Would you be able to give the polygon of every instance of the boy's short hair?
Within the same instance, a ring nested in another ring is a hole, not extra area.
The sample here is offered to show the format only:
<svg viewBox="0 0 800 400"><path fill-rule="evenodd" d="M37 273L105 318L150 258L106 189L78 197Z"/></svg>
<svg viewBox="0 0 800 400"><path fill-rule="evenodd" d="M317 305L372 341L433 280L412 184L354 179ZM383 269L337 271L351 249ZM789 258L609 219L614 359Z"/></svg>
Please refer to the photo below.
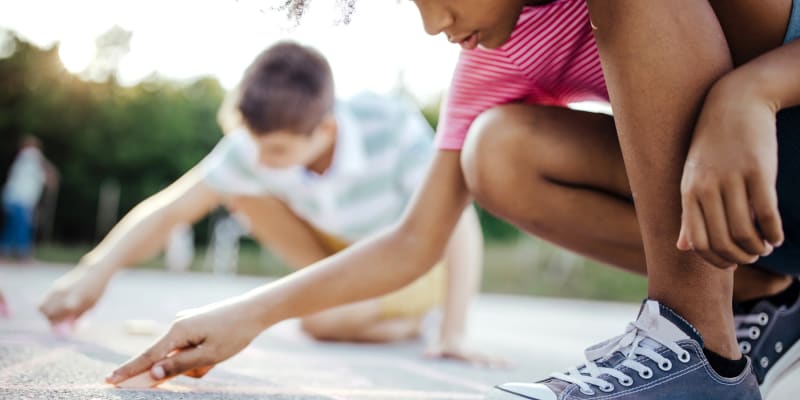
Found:
<svg viewBox="0 0 800 400"><path fill-rule="evenodd" d="M310 134L334 108L334 87L331 69L325 57L313 48L290 42L281 42L267 49L259 55L246 71L240 86L237 107L245 123L252 133L259 135L278 130L285 130L297 133Z"/></svg>

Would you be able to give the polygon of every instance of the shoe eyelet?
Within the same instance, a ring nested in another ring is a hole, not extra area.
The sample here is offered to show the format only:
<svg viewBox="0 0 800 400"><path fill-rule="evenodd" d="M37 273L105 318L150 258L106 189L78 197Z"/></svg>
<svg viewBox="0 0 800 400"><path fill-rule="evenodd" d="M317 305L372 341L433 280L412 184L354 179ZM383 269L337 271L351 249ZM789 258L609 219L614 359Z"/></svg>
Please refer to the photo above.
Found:
<svg viewBox="0 0 800 400"><path fill-rule="evenodd" d="M614 391L615 388L614 385L609 383L608 385L600 387L600 390L606 393L610 393L610 392Z"/></svg>
<svg viewBox="0 0 800 400"><path fill-rule="evenodd" d="M742 342L741 342L739 346L742 353L746 355L750 353L752 350L752 345L748 342L744 341Z"/></svg>
<svg viewBox="0 0 800 400"><path fill-rule="evenodd" d="M762 357L760 360L760 364L762 368L767 368L769 365L769 359L766 357Z"/></svg>
<svg viewBox="0 0 800 400"><path fill-rule="evenodd" d="M766 314L766 313L763 313L759 314L759 321L760 325L765 326L768 324L769 320L769 315Z"/></svg>
<svg viewBox="0 0 800 400"><path fill-rule="evenodd" d="M757 340L760 336L760 329L757 327L751 327L749 334L750 339L755 340Z"/></svg>
<svg viewBox="0 0 800 400"><path fill-rule="evenodd" d="M659 369L666 372L671 370L673 365L672 364L670 360L667 359L663 362L658 364Z"/></svg>
<svg viewBox="0 0 800 400"><path fill-rule="evenodd" d="M653 373L652 369L649 369L649 368L639 372L639 376L644 379L648 380L653 377Z"/></svg>
<svg viewBox="0 0 800 400"><path fill-rule="evenodd" d="M681 354L679 354L678 359L683 363L687 363L691 360L691 356L689 352L685 352Z"/></svg>
<svg viewBox="0 0 800 400"><path fill-rule="evenodd" d="M596 394L596 392L590 389L586 390L585 391L582 387L580 390L581 394L582 393L589 396L592 396Z"/></svg>
<svg viewBox="0 0 800 400"><path fill-rule="evenodd" d="M782 342L777 342L775 345L775 351L780 354L781 353L784 351Z"/></svg>
<svg viewBox="0 0 800 400"><path fill-rule="evenodd" d="M624 379L619 379L618 381L620 384L621 385L625 387L629 387L634 383L633 379L629 377L625 377Z"/></svg>

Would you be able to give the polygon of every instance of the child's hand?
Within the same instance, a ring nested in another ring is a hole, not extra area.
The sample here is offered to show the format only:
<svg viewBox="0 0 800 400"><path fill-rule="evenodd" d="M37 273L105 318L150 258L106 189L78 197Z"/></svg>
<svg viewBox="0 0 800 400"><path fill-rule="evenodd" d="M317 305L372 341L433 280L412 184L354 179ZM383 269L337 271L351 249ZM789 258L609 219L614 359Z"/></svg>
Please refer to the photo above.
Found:
<svg viewBox="0 0 800 400"><path fill-rule="evenodd" d="M453 360L467 363L476 366L492 368L509 368L512 364L501 357L482 353L465 347L463 344L448 344L439 342L431 345L425 351L425 357Z"/></svg>
<svg viewBox="0 0 800 400"><path fill-rule="evenodd" d="M57 280L39 305L39 310L50 322L54 328L70 321L74 321L87 311L93 307L102 295L110 279L108 275L100 271L91 269L85 266L78 266Z"/></svg>
<svg viewBox="0 0 800 400"><path fill-rule="evenodd" d="M721 80L710 92L698 122L685 166L681 186L683 211L681 229L677 245L680 250L696 250L705 260L721 268L753 263L761 256L766 256L783 241L782 225L777 205L776 181L777 175L777 147L775 111L767 101L759 98L747 85L753 81L737 80L730 75Z"/></svg>
<svg viewBox="0 0 800 400"><path fill-rule="evenodd" d="M241 351L263 330L247 301L243 299L235 299L213 304L197 309L182 312L165 335L158 340L148 350L125 363L105 379L108 383L117 385L130 378L149 371L152 382L157 383L182 374L197 378L204 376L213 366L231 357Z"/></svg>

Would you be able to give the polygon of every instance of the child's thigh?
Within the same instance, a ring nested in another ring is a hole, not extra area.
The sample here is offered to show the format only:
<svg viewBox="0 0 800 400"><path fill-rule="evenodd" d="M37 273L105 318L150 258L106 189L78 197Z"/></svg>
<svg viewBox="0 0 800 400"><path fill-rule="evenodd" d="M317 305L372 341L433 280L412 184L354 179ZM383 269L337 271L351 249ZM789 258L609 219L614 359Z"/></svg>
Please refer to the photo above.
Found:
<svg viewBox="0 0 800 400"><path fill-rule="evenodd" d="M785 237L784 244L771 255L759 261L760 265L779 272L800 275L800 106L781 111L777 116L779 169L777 183L778 199Z"/></svg>

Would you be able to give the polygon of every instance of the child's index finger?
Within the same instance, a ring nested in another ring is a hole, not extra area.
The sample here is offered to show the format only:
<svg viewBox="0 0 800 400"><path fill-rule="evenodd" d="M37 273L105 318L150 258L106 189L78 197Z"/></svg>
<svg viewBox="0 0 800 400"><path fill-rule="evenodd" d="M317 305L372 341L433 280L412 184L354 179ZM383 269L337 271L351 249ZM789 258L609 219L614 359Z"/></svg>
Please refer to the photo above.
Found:
<svg viewBox="0 0 800 400"><path fill-rule="evenodd" d="M128 361L114 371L106 378L106 382L115 385L132 378L144 374L148 374L151 367L157 362L165 358L176 349L168 335L163 336L146 351Z"/></svg>

